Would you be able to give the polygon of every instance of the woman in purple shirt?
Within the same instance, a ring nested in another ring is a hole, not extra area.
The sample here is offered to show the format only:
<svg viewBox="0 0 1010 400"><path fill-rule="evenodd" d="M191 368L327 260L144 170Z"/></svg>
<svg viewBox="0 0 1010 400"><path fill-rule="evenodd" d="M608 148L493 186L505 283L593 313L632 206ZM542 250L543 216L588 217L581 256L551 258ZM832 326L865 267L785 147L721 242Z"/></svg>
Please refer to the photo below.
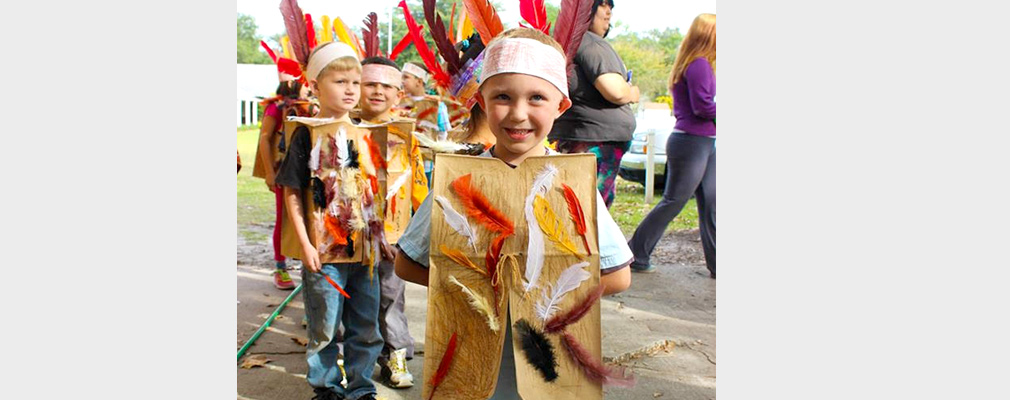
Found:
<svg viewBox="0 0 1010 400"><path fill-rule="evenodd" d="M714 99L716 90L716 16L712 14L700 14L693 22L679 49L669 81L669 86L672 93L674 114L677 120L673 132L666 144L667 164L666 185L662 200L643 220L636 230L629 244L634 256L631 266L633 272L654 272L656 268L649 263L650 256L669 223L677 216L693 193L697 201L701 239L707 266L712 278L716 277L715 223L716 205L716 103Z"/></svg>

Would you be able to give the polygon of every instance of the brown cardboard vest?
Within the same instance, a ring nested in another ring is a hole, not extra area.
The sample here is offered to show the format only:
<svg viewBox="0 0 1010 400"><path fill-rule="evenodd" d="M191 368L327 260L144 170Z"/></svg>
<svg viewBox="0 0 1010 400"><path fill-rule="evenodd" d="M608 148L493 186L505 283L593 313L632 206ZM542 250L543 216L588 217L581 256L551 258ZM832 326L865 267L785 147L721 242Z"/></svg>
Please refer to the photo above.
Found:
<svg viewBox="0 0 1010 400"><path fill-rule="evenodd" d="M458 334L454 361L435 394L437 399L486 399L494 393L505 336L506 312L511 313L513 326L521 317L542 331L544 323L536 316L534 305L555 282L562 271L575 263L588 260L590 277L562 299L559 313L567 311L600 283L599 248L596 215L596 159L589 154L530 157L514 170L499 159L440 154L434 170L433 196L444 196L459 213L467 213L449 184L462 175L472 174L471 185L482 192L492 204L513 222L516 232L506 240L501 253L503 260L513 254L517 263L502 261L500 268L502 297L508 297L508 308L502 301L499 320L502 329L496 334L489 328L484 317L469 306L466 295L447 279L451 274L476 293L493 301L492 287L485 277L458 264L441 253L440 244L462 251L478 266L485 267L485 254L495 234L468 216L468 221L477 227L479 255L445 221L444 214L439 204L433 204L431 216L431 241L423 397L427 399L432 389L431 380L445 352L452 333ZM525 199L538 172L549 162L560 170L545 198L583 258L579 258L556 247L545 237L545 265L535 287L523 295L521 280L516 281L512 268L520 278L524 276L528 231L524 210ZM568 399L589 400L602 399L602 386L588 380L563 348L558 334L545 334L554 347L558 378L548 383L527 361L518 343L514 343L517 383L522 399ZM601 357L600 309L598 301L579 322L566 328L598 361ZM560 184L566 183L576 193L586 218L587 239L593 255L586 257L580 236L576 233Z"/></svg>
<svg viewBox="0 0 1010 400"><path fill-rule="evenodd" d="M296 128L301 125L308 127L310 134L310 143L314 144L320 136L327 137L336 135L337 130L343 127L349 140L354 140L357 147L367 146L364 140L365 135L370 135L380 149L381 156L385 158L386 129L381 129L373 131L357 127L352 124L342 121L327 121L317 120L309 122L303 121L285 121L285 137L286 143L291 143L291 139ZM327 234L321 223L324 210L317 208L312 200L312 190L311 186L303 191L302 202L307 232L311 243L318 249L322 243L320 242ZM282 226L282 234L281 249L284 256L300 260L303 256L298 238L289 217L285 215ZM320 263L355 263L363 261L364 245L367 239L364 231L356 235L354 255L350 257L320 253ZM385 196L386 178L384 170L377 170L379 186L379 194L375 196L375 202L382 204ZM321 158L328 152L327 145L321 147Z"/></svg>
<svg viewBox="0 0 1010 400"><path fill-rule="evenodd" d="M405 173L413 173L411 167L410 150L415 139L412 133L414 129L414 124L412 120L394 120L394 121L375 125L371 124L363 124L359 126L373 132L373 136L380 135L386 137L387 187L391 185ZM411 175L394 196L389 199L386 203L385 225L386 239L388 243L395 244L406 228L410 220L412 207L411 199L413 191L413 179Z"/></svg>

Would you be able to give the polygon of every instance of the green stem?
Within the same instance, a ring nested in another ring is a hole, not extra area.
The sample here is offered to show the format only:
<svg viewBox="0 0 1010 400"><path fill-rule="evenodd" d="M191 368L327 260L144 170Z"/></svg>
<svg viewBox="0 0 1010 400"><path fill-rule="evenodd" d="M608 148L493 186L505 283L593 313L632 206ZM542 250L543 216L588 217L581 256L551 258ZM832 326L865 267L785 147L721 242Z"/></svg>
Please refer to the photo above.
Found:
<svg viewBox="0 0 1010 400"><path fill-rule="evenodd" d="M270 325L272 322L292 299L299 293L303 285L299 284L292 292L276 309L259 328L253 335L242 347L238 352L237 358L240 359L248 349Z"/></svg>

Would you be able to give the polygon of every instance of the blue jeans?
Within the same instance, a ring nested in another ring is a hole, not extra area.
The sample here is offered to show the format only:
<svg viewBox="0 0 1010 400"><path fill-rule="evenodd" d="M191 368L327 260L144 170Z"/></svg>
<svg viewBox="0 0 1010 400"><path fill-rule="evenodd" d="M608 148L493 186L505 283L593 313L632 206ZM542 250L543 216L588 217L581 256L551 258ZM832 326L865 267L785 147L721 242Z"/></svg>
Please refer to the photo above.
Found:
<svg viewBox="0 0 1010 400"><path fill-rule="evenodd" d="M379 300L379 278L376 273L373 280L369 279L368 268L359 264L323 264L322 271L342 287L349 294L350 299L345 298L319 273L311 273L306 268L302 270L305 311L308 318L308 342L306 354L308 366L307 382L318 392L329 389L349 399L356 399L369 393L376 394L376 388L371 380L377 359L384 342L380 334L378 322ZM342 375L337 363L337 357L340 351L335 338L341 321L344 326L344 367L346 371L348 384L346 389L340 386Z"/></svg>

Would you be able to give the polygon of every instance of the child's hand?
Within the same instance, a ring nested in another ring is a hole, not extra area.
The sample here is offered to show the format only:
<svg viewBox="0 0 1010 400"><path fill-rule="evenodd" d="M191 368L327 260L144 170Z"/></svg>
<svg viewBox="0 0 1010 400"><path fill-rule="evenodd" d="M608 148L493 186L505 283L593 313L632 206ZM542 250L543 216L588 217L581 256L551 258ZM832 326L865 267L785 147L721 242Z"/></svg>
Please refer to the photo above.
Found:
<svg viewBox="0 0 1010 400"><path fill-rule="evenodd" d="M381 244L381 249L383 258L389 261L393 261L395 258L395 251L393 247L384 240Z"/></svg>
<svg viewBox="0 0 1010 400"><path fill-rule="evenodd" d="M321 265L318 253L316 249L312 246L303 246L303 258L302 260L303 266L311 272L315 273L319 273L321 270Z"/></svg>
<svg viewBox="0 0 1010 400"><path fill-rule="evenodd" d="M275 184L275 178L273 175L269 175L265 178L265 182L268 188L271 192L275 192L276 189Z"/></svg>

